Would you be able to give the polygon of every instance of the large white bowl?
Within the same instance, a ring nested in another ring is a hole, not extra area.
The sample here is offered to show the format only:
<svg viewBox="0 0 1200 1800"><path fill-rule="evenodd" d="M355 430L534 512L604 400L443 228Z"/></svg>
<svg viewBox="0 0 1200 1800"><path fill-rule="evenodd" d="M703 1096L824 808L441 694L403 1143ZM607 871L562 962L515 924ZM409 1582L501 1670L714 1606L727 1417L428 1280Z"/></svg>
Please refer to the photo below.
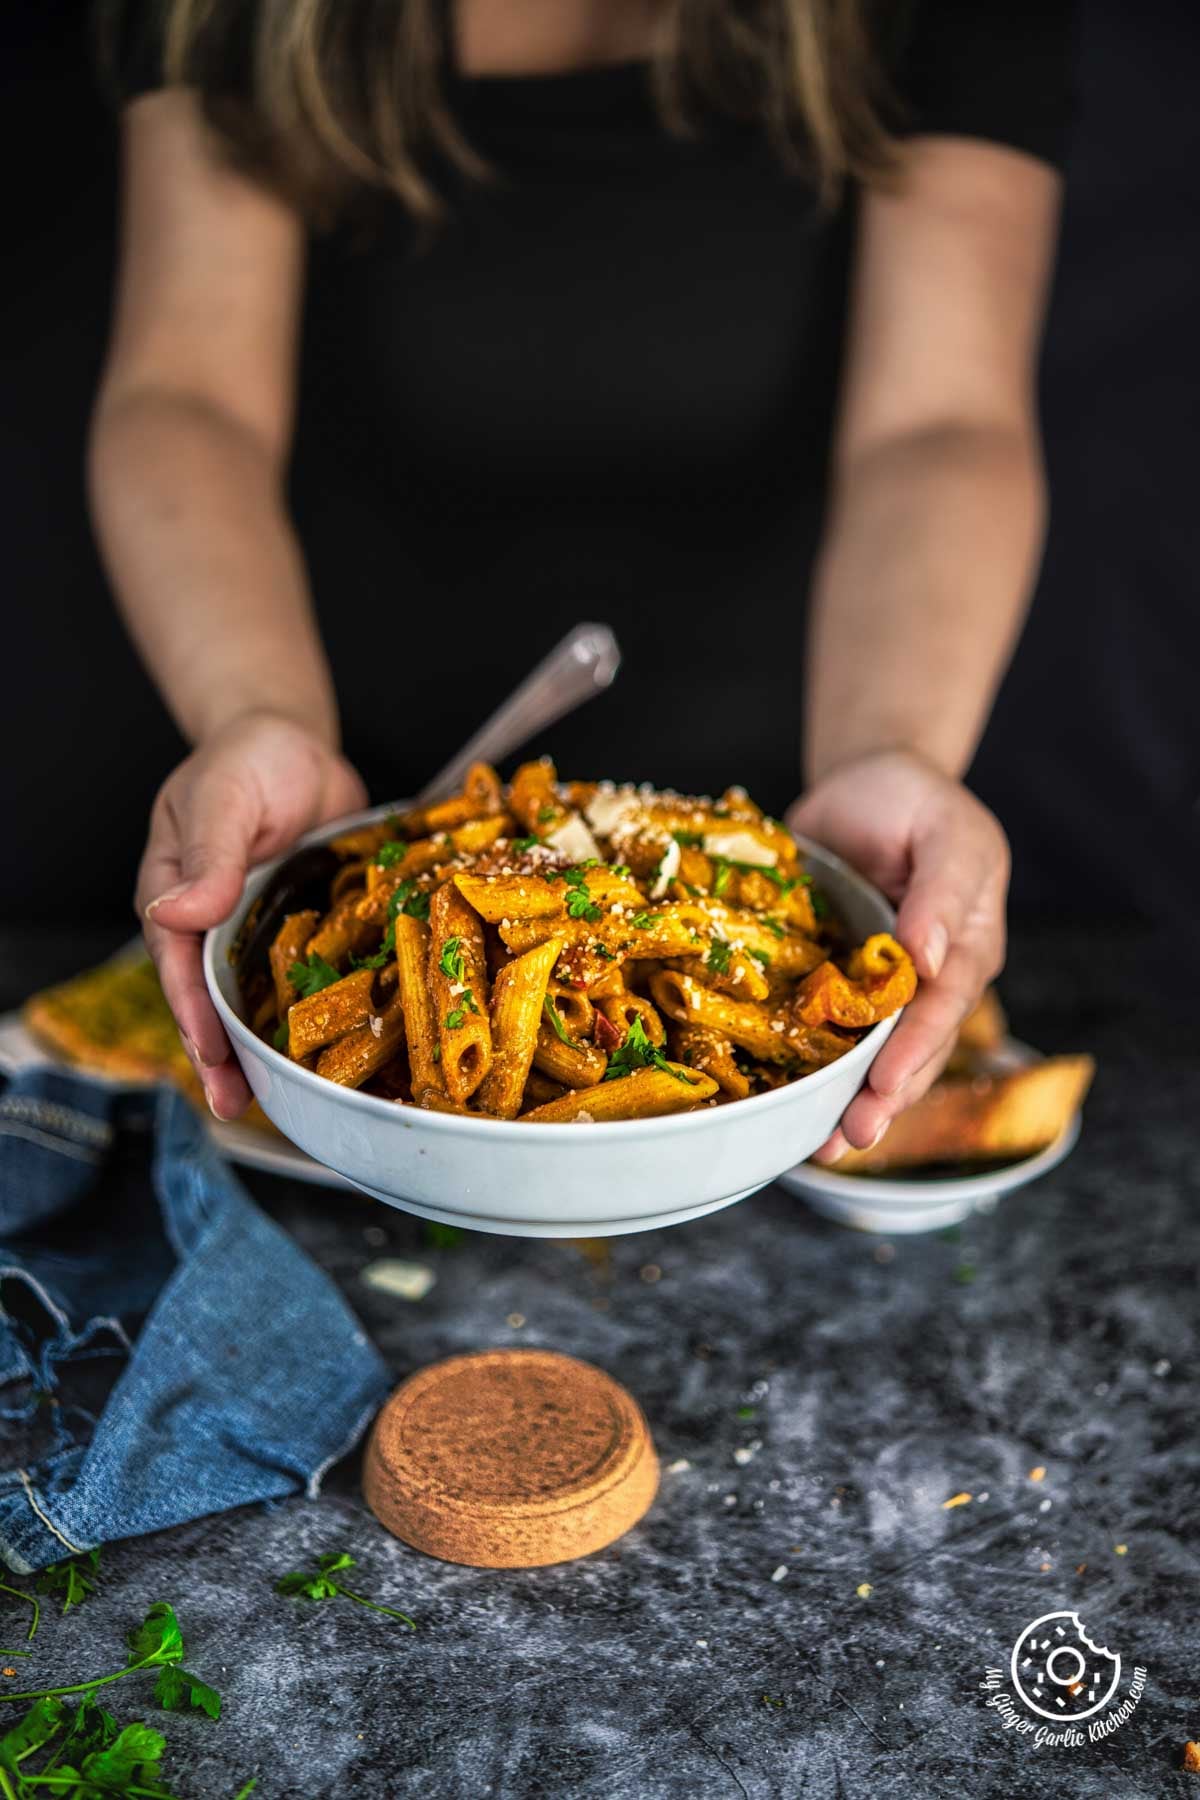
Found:
<svg viewBox="0 0 1200 1800"><path fill-rule="evenodd" d="M278 1130L313 1157L377 1199L439 1222L512 1235L564 1237L618 1234L683 1222L748 1196L809 1155L832 1131L896 1023L898 1014L874 1028L840 1060L773 1092L690 1114L645 1120L583 1124L528 1124L429 1112L337 1086L291 1062L257 1037L242 1018L240 994L228 954L237 924L276 866L273 862L251 872L235 914L205 937L204 967L207 986L256 1099ZM884 898L839 858L806 843L809 866L855 941L892 928L895 916ZM395 808L376 808L339 824L373 821ZM334 829L329 826L306 841L322 841Z"/></svg>

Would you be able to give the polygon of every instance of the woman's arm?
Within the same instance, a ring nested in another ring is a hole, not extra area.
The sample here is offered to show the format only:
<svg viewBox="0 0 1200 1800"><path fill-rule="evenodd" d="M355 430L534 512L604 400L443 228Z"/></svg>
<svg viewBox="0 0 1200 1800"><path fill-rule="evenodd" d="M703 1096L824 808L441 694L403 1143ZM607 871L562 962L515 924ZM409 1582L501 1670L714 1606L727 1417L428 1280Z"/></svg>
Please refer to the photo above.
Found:
<svg viewBox="0 0 1200 1800"><path fill-rule="evenodd" d="M111 346L93 415L90 467L93 519L118 602L134 638L185 736L198 742L240 712L266 706L297 715L333 742L336 716L331 686L314 625L301 560L284 508L282 485L289 444L302 255L302 230L287 208L216 160L191 96L173 90L139 99L125 112L123 245Z"/></svg>
<svg viewBox="0 0 1200 1800"><path fill-rule="evenodd" d="M206 137L194 100L180 91L137 100L126 112L123 247L111 349L94 411L90 453L91 509L108 572L128 628L193 751L159 791L138 883L137 904L166 993L215 1112L232 1117L250 1097L202 983L198 935L236 905L247 864L283 848L303 830L361 802L361 783L338 755L335 698L282 492L290 435L303 240L299 223L281 203L222 164Z"/></svg>
<svg viewBox="0 0 1200 1800"><path fill-rule="evenodd" d="M1059 179L1048 167L1017 151L974 140L917 138L907 148L903 182L895 193L871 193L863 202L850 348L835 459L831 513L815 582L807 675L806 764L812 786L792 816L797 827L843 851L900 902L899 930L926 981L842 1123L846 1139L859 1146L877 1140L890 1117L919 1096L939 1072L962 1017L1003 960L1007 849L998 824L958 783L974 750L1025 613L1040 551L1045 505L1035 403L1036 355L1058 208Z"/></svg>

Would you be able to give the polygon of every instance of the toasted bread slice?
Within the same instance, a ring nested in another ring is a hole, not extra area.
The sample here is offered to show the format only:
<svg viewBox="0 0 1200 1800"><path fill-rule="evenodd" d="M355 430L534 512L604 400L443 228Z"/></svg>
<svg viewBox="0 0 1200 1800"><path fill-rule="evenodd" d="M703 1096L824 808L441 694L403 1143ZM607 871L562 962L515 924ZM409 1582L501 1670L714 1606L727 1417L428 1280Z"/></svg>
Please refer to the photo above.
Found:
<svg viewBox="0 0 1200 1800"><path fill-rule="evenodd" d="M23 1007L23 1018L31 1033L69 1062L119 1081L152 1084L165 1079L180 1088L200 1110L207 1111L203 1088L180 1041L178 1030L160 986L156 970L148 957L124 951L105 963L32 996ZM274 1130L255 1102L244 1119L262 1129Z"/></svg>
<svg viewBox="0 0 1200 1800"><path fill-rule="evenodd" d="M1081 1103L1091 1083L1095 1065L1090 1055L1052 1057L1011 1073L939 1080L924 1098L894 1120L881 1142L871 1151L850 1150L833 1166L838 1173L885 1174L894 1170L949 1163L1014 1159L1034 1154L1054 1142Z"/></svg>

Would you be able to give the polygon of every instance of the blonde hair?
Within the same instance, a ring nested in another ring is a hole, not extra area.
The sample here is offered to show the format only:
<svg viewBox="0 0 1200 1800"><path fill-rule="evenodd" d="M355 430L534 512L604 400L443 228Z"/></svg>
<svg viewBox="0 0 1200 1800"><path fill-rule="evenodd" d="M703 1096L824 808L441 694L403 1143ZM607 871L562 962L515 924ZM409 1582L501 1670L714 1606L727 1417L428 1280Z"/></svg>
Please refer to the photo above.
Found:
<svg viewBox="0 0 1200 1800"><path fill-rule="evenodd" d="M443 209L429 166L439 156L469 177L486 180L491 171L458 129L441 83L445 0L156 0L154 42L163 80L197 90L213 127L240 164L281 191L317 222L332 218L356 187L390 191L418 218L434 220ZM882 119L883 86L865 15L865 0L671 0L673 49L652 62L653 90L665 128L694 136L712 116L759 124L786 167L810 175L825 200L835 200L846 179L879 180L893 165L892 143ZM114 49L133 24L129 0L103 0L101 25L110 70L118 61Z"/></svg>

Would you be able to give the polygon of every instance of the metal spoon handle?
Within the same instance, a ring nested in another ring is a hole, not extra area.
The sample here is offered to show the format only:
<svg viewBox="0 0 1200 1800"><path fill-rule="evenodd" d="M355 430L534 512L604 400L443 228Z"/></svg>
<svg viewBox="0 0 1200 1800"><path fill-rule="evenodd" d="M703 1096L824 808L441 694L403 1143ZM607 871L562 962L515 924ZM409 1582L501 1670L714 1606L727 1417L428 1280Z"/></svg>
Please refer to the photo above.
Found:
<svg viewBox="0 0 1200 1800"><path fill-rule="evenodd" d="M620 665L620 650L611 628L601 623L577 624L496 710L462 748L417 795L417 805L428 805L459 791L469 766L477 760L499 763L515 749L610 685Z"/></svg>

